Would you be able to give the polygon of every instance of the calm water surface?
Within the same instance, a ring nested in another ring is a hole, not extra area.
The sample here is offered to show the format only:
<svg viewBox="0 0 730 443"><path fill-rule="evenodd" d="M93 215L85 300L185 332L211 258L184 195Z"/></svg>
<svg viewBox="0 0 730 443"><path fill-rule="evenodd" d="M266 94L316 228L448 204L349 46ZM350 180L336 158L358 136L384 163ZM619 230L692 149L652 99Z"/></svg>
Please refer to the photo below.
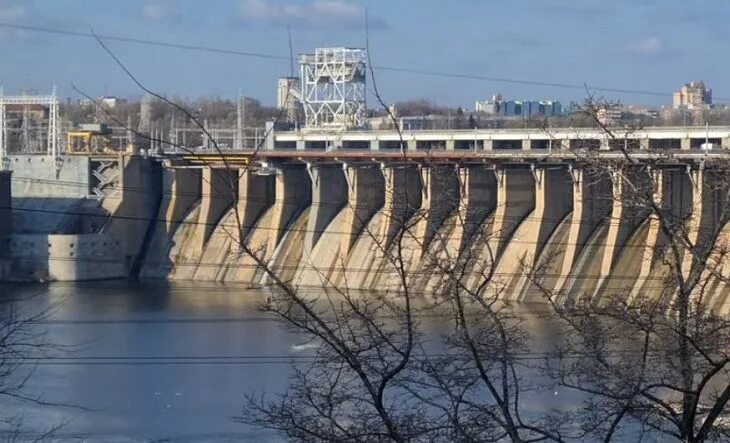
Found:
<svg viewBox="0 0 730 443"><path fill-rule="evenodd" d="M3 297L25 297L20 306L29 312L50 308L51 312L42 325L51 342L74 346L59 359L44 359L37 364L26 390L33 395L41 395L45 401L72 404L89 409L50 407L4 401L3 408L11 408L23 416L23 429L42 430L66 422L57 435L63 439L77 437L90 441L278 441L275 435L236 423L232 418L241 412L245 393L282 391L286 385L291 361L308 353L308 347L282 324L255 309L266 296L265 292L207 283L175 285L165 283L96 282L91 283L16 287L3 290ZM545 404L537 400L532 406L540 410ZM437 333L439 321L433 322L433 330ZM542 339L550 340L544 333L538 333Z"/></svg>
<svg viewBox="0 0 730 443"><path fill-rule="evenodd" d="M256 311L256 307L265 293L210 284L175 286L159 283L96 282L76 285L59 284L18 288L2 292L29 297L20 304L28 312L49 307L53 310L43 325L51 342L74 346L72 351L63 353L64 360L42 360L35 368L26 391L49 402L69 403L91 409L85 410L18 404L9 405L23 414L23 429L43 429L69 421L59 432L61 437L79 436L98 441L144 441L161 439L179 441L224 440L277 441L274 437L234 422L232 418L241 412L244 393L258 391L279 391L286 385L290 360L307 351L281 324Z"/></svg>

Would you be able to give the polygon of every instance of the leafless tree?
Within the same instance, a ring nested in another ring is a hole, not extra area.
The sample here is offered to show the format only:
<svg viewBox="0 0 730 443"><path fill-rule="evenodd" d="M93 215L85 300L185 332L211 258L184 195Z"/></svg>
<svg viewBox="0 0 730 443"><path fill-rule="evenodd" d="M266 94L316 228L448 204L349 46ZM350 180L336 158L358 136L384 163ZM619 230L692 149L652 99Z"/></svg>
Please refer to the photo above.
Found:
<svg viewBox="0 0 730 443"><path fill-rule="evenodd" d="M11 294L4 294L0 299L0 400L12 405L29 404L51 408L77 408L73 405L52 402L39 395L30 393L28 387L34 373L36 360L52 354L68 351L68 346L50 341L41 325L51 313L51 309L26 309L27 301L35 295L18 299ZM29 429L24 425L22 414L12 408L5 408L0 416L0 438L4 441L43 441L50 438L69 422L66 420L50 425L48 429Z"/></svg>
<svg viewBox="0 0 730 443"><path fill-rule="evenodd" d="M662 196L666 185L660 174L653 173L661 168L686 167L683 161L668 151L639 162L634 154L639 147L630 128L613 128L601 118L601 109L612 106L604 99L590 96L579 110L606 134L611 148L620 155L612 159L576 151L577 162L581 167L597 172L595 180L611 180L622 192L610 192L602 197L631 209L623 212L648 223L658 239L655 247L646 249L644 261L658 272L616 287L600 286L597 292L583 293L554 287L549 278L550 258L523 262L524 270L552 307L562 329L561 342L545 365L545 372L563 386L585 394L586 401L576 416L582 428L589 429L593 437L608 441L634 437L647 433L686 442L723 441L728 438L727 405L730 394L728 339L730 324L727 316L717 311L719 301L717 295L728 282L726 228L730 215L729 165L723 158L707 157L701 164L703 173L692 186L699 187L705 199L702 206L695 201L693 211L683 212ZM716 219L706 222L705 217L709 214Z"/></svg>
<svg viewBox="0 0 730 443"><path fill-rule="evenodd" d="M525 273L552 305L563 329L562 343L544 367L544 373L564 386L586 394L586 406L573 411L524 416L523 397L531 388L522 375L531 369L520 356L530 351L530 338L520 318L504 307L500 299L509 284L495 275L495 255L490 242L501 233L491 231L485 215L465 206L463 191L441 194L442 204L425 208L408 193L406 185L392 188L389 198L396 202L386 215L397 229L384 236L370 229L369 220L357 220L381 258L379 272L392 275L392 289L364 295L350 289L346 272L336 281L329 270L311 264L326 289L311 293L296 287L290 278L268 262L266 256L248 242L237 206L233 207L237 231L231 234L241 254L249 256L275 289L261 309L280 318L312 346L311 363L295 367L288 389L281 396L250 395L240 421L276 430L293 441L561 441L586 438L617 439L632 427L671 435L683 441L702 441L725 436L721 418L730 394L727 378L727 320L709 310L707 293L716 283L728 281L723 268L726 248L716 242L728 220L728 186L720 179L717 192L724 194L722 216L712 229L697 236L690 223L656 200L660 183L631 155L636 146L629 127L617 130L606 125L599 116L600 104L591 97L581 110L610 137L609 145L624 155L610 161L594 154L592 146L577 146L579 161L594 172L609 171L628 189L621 197L658 225L663 241L655 262L667 270L659 298L618 291L595 300L581 297L566 303L567 295L545 283L548 261L524 262ZM434 353L422 326L423 319L445 309L449 314L449 332L439 337L442 352ZM205 132L202 122L183 106L144 87L107 48L114 59L142 89L182 113ZM401 135L401 158L392 165L403 169L438 166L426 160L417 165L408 158ZM423 230L424 221L435 216L445 229ZM376 97L398 132L398 124L374 85ZM453 171L440 178L461 183L459 173ZM725 166L719 161L711 166L722 178ZM336 257L342 270L347 269L347 256ZM258 148L252 154L253 162L239 173L254 169ZM229 179L228 191L236 195L236 179Z"/></svg>

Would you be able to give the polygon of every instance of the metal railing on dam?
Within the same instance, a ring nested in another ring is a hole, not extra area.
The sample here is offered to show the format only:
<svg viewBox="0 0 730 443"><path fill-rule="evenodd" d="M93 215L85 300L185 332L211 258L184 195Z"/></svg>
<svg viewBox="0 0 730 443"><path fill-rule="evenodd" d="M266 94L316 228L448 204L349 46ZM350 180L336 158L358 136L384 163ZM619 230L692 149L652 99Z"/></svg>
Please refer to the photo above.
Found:
<svg viewBox="0 0 730 443"><path fill-rule="evenodd" d="M654 127L638 129L614 128L609 131L590 128L446 130L399 131L331 131L325 132L309 130L289 131L271 131L256 150L258 157L267 158L305 155L309 152L329 153L325 156L391 158L404 149L414 158L426 155L447 157L457 159L485 158L502 159L511 157L532 159L547 156L562 158L574 157L574 151L599 151L600 155L610 156L609 151L626 150L637 156L652 157L665 155L670 152L684 158L694 157L695 153L730 149L730 127ZM163 156L172 157L216 156L222 154L234 160L247 157L254 149L240 150L223 147L219 149L212 145L207 147L173 148L163 150Z"/></svg>
<svg viewBox="0 0 730 443"><path fill-rule="evenodd" d="M730 148L730 126L697 127L680 127L612 128L608 130L600 128L540 128L506 129L440 130L397 131L393 130L326 132L312 130L290 131L273 131L267 139L267 150L294 149L300 150L323 149L387 150L400 148L401 143L408 150L430 149L443 150L541 150L555 148L569 149L578 148L613 149L618 144L625 144L637 149L694 149L709 141L718 147Z"/></svg>

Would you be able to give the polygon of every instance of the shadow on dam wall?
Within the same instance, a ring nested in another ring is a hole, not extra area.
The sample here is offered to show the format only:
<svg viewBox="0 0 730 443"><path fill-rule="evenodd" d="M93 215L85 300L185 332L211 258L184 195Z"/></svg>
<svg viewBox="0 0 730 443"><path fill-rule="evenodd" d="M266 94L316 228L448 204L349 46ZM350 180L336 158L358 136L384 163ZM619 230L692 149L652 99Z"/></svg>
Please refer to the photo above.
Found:
<svg viewBox="0 0 730 443"><path fill-rule="evenodd" d="M41 281L52 280L67 281L121 278L129 276L140 253L149 221L156 209L159 185L156 181L157 163L137 156L125 156L97 159L79 156L66 157L57 171L54 162L42 155L13 155L10 160L12 171L2 176L10 195L3 195L3 208L11 208L5 212L2 247L3 263L2 279L16 281Z"/></svg>
<svg viewBox="0 0 730 443"><path fill-rule="evenodd" d="M484 270L495 268L494 283L503 288L503 297L519 301L534 300L538 291L523 272L523 263L546 262L545 285L561 294L565 301L587 298L596 300L609 291L662 296L660 283L668 272L659 253L666 243L654 219L627 199L622 177L556 164L457 165L444 163L433 166L325 163L274 163L265 172L166 165L136 155L112 159L72 158L57 172L35 156L14 161L12 175L1 174L0 198L5 200L1 229L4 279L81 280L135 276L157 279L233 282L257 286L272 283L257 262L266 263L280 277L298 286L336 286L362 290L397 290L403 285L386 253L399 244L410 286L420 291L438 292L445 281L437 262L468 259L463 282L474 290ZM655 199L675 217L688 220L689 235L698 240L718 227L720 195L709 183L717 181L708 170L679 171L669 168L652 170L654 181L660 185ZM728 287L717 281L711 303L717 310L727 311ZM257 260L240 249L241 237ZM718 241L730 240L730 228L726 227ZM12 198L12 217L6 212Z"/></svg>
<svg viewBox="0 0 730 443"><path fill-rule="evenodd" d="M425 291L437 291L443 282L432 261L463 256L467 249L472 257L465 284L476 286L482 271L493 265L506 299L533 301L539 293L522 270L522 263L548 260L545 283L566 299L597 298L609 291L655 293L664 267L658 254L664 242L651 218L625 198L621 178L557 165L515 165L499 167L439 165L428 167L384 167L378 164L343 165L321 164L280 164L264 176L245 170L166 168L162 171L163 194L140 275L144 278L230 282L263 285L271 283L256 261L238 248L241 235L250 249L280 276L298 286L337 286L363 290L397 290L402 284L386 254L405 222L410 227L400 243L411 287ZM711 173L694 171L695 177L669 169L655 171L662 186L658 200L676 216L688 219L694 233L707 232L718 220L716 196L691 184L712 181ZM726 287L718 283L716 309L725 310ZM727 228L719 241L727 241Z"/></svg>

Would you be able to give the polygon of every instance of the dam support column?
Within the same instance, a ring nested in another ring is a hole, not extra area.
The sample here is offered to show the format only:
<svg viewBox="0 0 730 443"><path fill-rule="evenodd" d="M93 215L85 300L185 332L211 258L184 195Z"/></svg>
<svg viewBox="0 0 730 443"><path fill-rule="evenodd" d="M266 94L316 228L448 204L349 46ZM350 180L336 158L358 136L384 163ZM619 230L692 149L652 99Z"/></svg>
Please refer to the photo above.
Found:
<svg viewBox="0 0 730 443"><path fill-rule="evenodd" d="M636 280L630 295L633 300L640 292L650 274L659 242L659 238L661 226L659 218L652 211L648 218L648 229L646 238L644 243L639 270ZM663 211L668 209L667 200L665 193L667 189L665 185L667 179L671 179L671 172L665 171L660 169L651 171L650 183L653 189L653 203Z"/></svg>
<svg viewBox="0 0 730 443"><path fill-rule="evenodd" d="M454 283L454 274L443 271L450 268L457 274L464 285L471 288L479 287L481 281L479 277L490 274L491 261L482 259L486 244L490 239L489 225L484 226L487 216L495 211L497 204L497 179L492 169L484 165L468 165L454 168L453 173L457 181L453 193L458 200L455 205L455 212L440 231L444 236L433 239L428 255L423 262L425 266L423 278L427 285L423 288L429 293Z"/></svg>
<svg viewBox="0 0 730 443"><path fill-rule="evenodd" d="M687 203L693 200L693 187L685 169L668 168L653 171L652 177L654 194L654 203L670 221L687 220L691 213L693 204ZM661 288L657 288L656 279L650 278L655 266L662 266L662 261L659 255L669 239L662 233L661 221L657 215L652 212L649 216L647 237L645 242L639 275L631 293L632 298L640 294L646 295L653 292L655 296L661 296ZM666 259L673 261L672 254L668 252Z"/></svg>
<svg viewBox="0 0 730 443"><path fill-rule="evenodd" d="M216 225L225 213L234 203L238 196L238 170L232 170L225 168L219 168L205 167L202 171L202 194L199 217L196 228L193 234L194 249L198 254L202 255L206 243L215 229Z"/></svg>
<svg viewBox="0 0 730 443"><path fill-rule="evenodd" d="M384 247L388 248L398 233L421 206L422 192L421 188L420 171L414 166L396 167L383 165L381 168L385 184L385 193L383 217L384 218L379 235L379 239L384 242Z"/></svg>
<svg viewBox="0 0 730 443"><path fill-rule="evenodd" d="M716 226L712 221L711 205L705 204L705 198L709 200L712 196L704 196L706 187L704 182L706 177L704 167L696 169L692 169L688 168L687 173L692 184L692 202L691 215L686 226L687 232L687 239L691 245L697 245L700 238L700 231L711 229ZM693 251L684 250L682 270L685 278L689 276L694 260Z"/></svg>
<svg viewBox="0 0 730 443"><path fill-rule="evenodd" d="M493 171L483 166L460 167L458 171L459 187L459 209L460 215L457 221L456 238L459 242L457 251L463 251L472 239L488 215L494 212L497 205L497 180Z"/></svg>
<svg viewBox="0 0 730 443"><path fill-rule="evenodd" d="M117 159L120 171L117 192L113 192L103 200L102 205L112 216L103 230L117 238L121 245L125 259L124 264L125 271L135 274L142 264L139 258L144 255L145 240L154 228L154 220L158 208L161 186L159 164L153 160L136 155L128 155L120 154Z"/></svg>
<svg viewBox="0 0 730 443"><path fill-rule="evenodd" d="M344 165L344 169L348 194L348 208L342 228L343 234L340 250L343 255L347 255L356 240L375 213L383 207L385 199L385 190L383 174L379 169L379 165L359 166Z"/></svg>
<svg viewBox="0 0 730 443"><path fill-rule="evenodd" d="M251 283L257 283L264 271L259 265L259 261L266 263L272 252L269 248L271 217L263 218L265 214L272 212L270 209L275 200L275 184L276 176L267 165L263 172L247 168L238 170L238 198L234 208L226 213L219 224L226 223L221 229L217 229L209 241L205 254L201 259L205 261L206 266L200 266L196 278L218 281L229 281ZM210 266L211 262L218 266Z"/></svg>
<svg viewBox="0 0 730 443"><path fill-rule="evenodd" d="M715 171L711 169L705 169L704 165L692 168L688 167L686 173L692 188L692 203L691 214L686 226L687 239L694 250L683 250L683 260L682 271L685 278L689 278L691 272L702 272L701 279L692 296L695 300L702 296L702 301L708 309L721 314L727 314L729 310L730 286L714 276L704 267L713 268L718 264L719 275L728 276L727 265L722 264L727 261L727 248L730 244L730 225L721 226L728 190L727 179L721 175L725 171ZM702 257L708 253L708 258L705 262L697 263L695 253Z"/></svg>
<svg viewBox="0 0 730 443"><path fill-rule="evenodd" d="M286 228L290 226L296 216L311 203L311 184L309 176L305 168L298 165L296 166L281 166L276 168L276 174L274 184L274 199L272 219L269 229L269 237L267 250L271 255L275 251L284 235Z"/></svg>
<svg viewBox="0 0 730 443"><path fill-rule="evenodd" d="M599 273L596 277L594 296L604 289L605 280L609 277L627 241L637 228L646 218L648 214L646 208L635 202L641 198L634 189L645 189L650 179L649 173L637 167L627 167L624 171L611 170L612 186L612 206L608 229L602 256Z"/></svg>
<svg viewBox="0 0 730 443"><path fill-rule="evenodd" d="M497 206L495 212L492 233L493 237L488 241L495 260L499 259L516 228L535 207L535 183L532 171L524 167L508 167L500 166L494 169L498 188Z"/></svg>
<svg viewBox="0 0 730 443"><path fill-rule="evenodd" d="M140 270L141 277L166 278L174 266L169 257L173 236L180 225L193 207L201 198L201 170L197 169L178 167L172 167L165 165L162 170L162 196L155 223L153 236L148 247L144 265Z"/></svg>
<svg viewBox="0 0 730 443"><path fill-rule="evenodd" d="M168 239L172 235L177 224L181 222L190 209L201 197L201 172L199 169L181 168L165 168L162 173L163 187L163 196L159 214L164 221L165 234Z"/></svg>
<svg viewBox="0 0 730 443"><path fill-rule="evenodd" d="M312 198L307 229L304 239L304 251L312 252L322 234L335 217L348 202L348 187L343 168L339 165L307 165L311 180Z"/></svg>
<svg viewBox="0 0 730 443"><path fill-rule="evenodd" d="M241 234L240 239L244 241L255 225L260 216L273 204L275 191L275 175L260 175L255 173L249 169L243 169L239 171L237 212L240 222Z"/></svg>
<svg viewBox="0 0 730 443"><path fill-rule="evenodd" d="M459 200L459 185L453 167L439 166L420 167L420 177L422 194L421 199L421 206L422 218L417 225L414 237L421 242L420 257L426 252L431 242L444 221L457 207Z"/></svg>
<svg viewBox="0 0 730 443"><path fill-rule="evenodd" d="M523 261L527 264L536 262L554 231L571 211L573 207L572 194L572 181L567 166L549 168L532 166L534 182L534 209L529 218L522 223L519 229L520 237L513 240L518 244L510 244L510 253L503 255L502 259L505 263L500 263L502 269L512 275L506 296L522 299L528 296L524 291L528 286L528 276L523 272L522 265Z"/></svg>
<svg viewBox="0 0 730 443"><path fill-rule="evenodd" d="M4 238L12 233L12 216L11 183L12 171L0 171L0 238ZM0 256L2 256L3 250L0 250Z"/></svg>
<svg viewBox="0 0 730 443"><path fill-rule="evenodd" d="M612 186L609 178L597 173L592 173L581 168L571 168L570 172L572 183L572 190L573 208L570 222L570 226L562 262L557 269L558 276L553 286L556 291L561 291L565 288L567 280L589 238L603 221L611 214Z"/></svg>
<svg viewBox="0 0 730 443"><path fill-rule="evenodd" d="M8 171L0 171L0 280L8 274L9 264L8 260L9 246L5 240L12 234L12 212L11 189L11 180L12 172Z"/></svg>

